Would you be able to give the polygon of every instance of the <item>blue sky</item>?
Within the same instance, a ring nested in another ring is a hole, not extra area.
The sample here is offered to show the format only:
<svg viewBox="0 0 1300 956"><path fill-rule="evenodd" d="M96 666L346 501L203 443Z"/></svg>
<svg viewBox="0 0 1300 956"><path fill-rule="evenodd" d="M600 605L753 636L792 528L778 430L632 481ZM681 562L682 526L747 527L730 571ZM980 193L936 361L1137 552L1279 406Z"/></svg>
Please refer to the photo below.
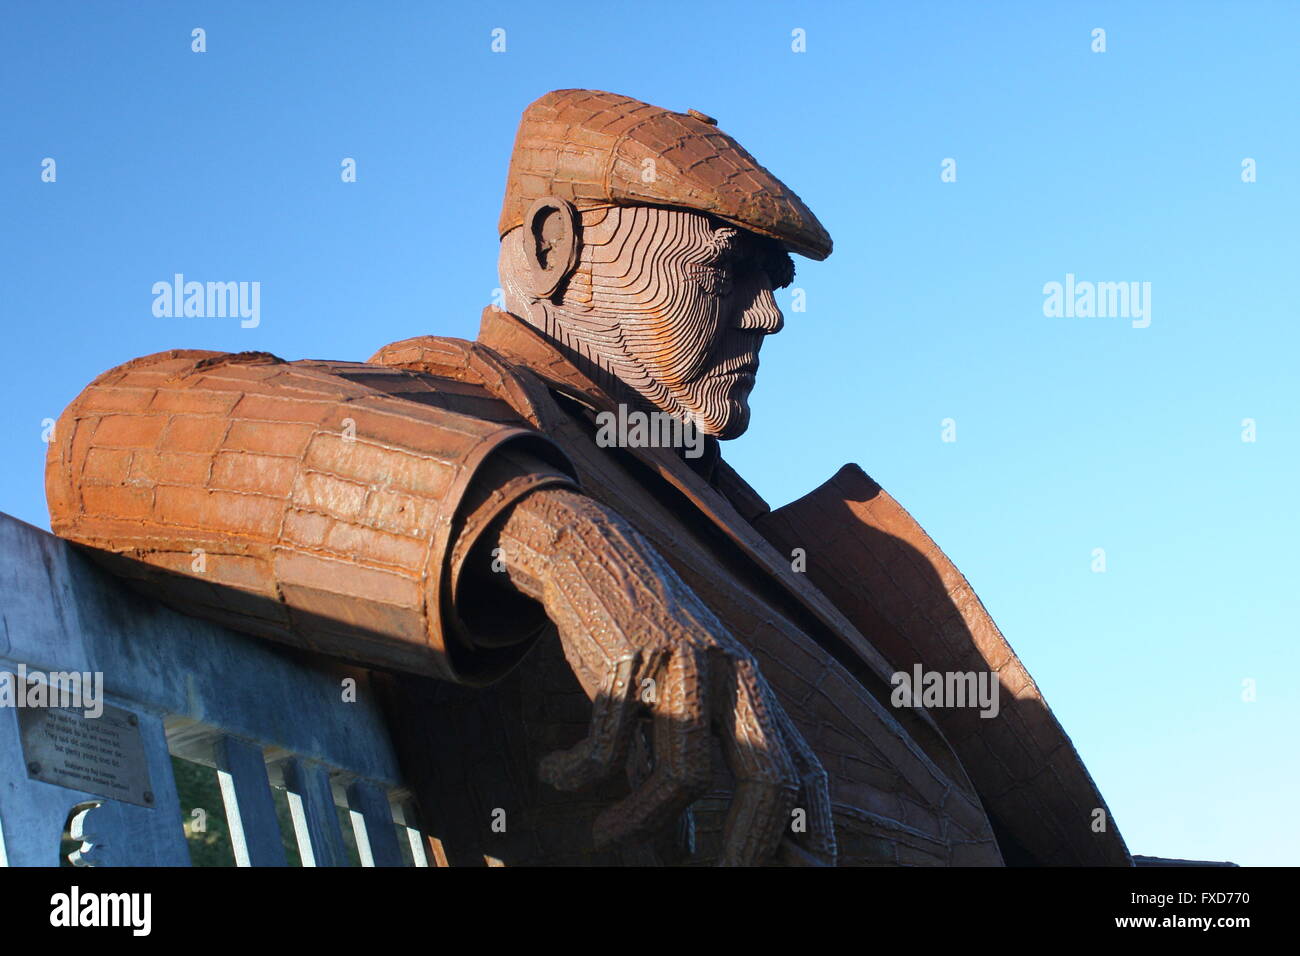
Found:
<svg viewBox="0 0 1300 956"><path fill-rule="evenodd" d="M496 283L496 224L513 134L522 108L551 88L595 87L710 115L803 197L836 239L827 262L796 261L808 305L765 345L751 431L723 452L775 506L800 495L855 460L906 506L968 576L1080 750L1134 853L1291 865L1300 860L1296 550L1300 425L1295 305L1300 213L1300 130L1296 104L1300 9L1295 4L471 3L136 3L7 3L0 33L0 254L6 352L0 509L45 527L41 430L95 374L133 357L173 347L271 351L284 357L363 359L384 343L419 333L472 337ZM192 279L261 282L261 321L154 317L152 285L179 272ZM1047 318L1044 284L1077 280L1151 283L1149 327L1121 318ZM357 183L340 181L343 158L357 160ZM193 28L207 30L207 52L191 52ZM56 160L57 182L40 181L44 158ZM491 52L492 29L505 29L506 52ZM791 51L793 29L806 31L806 53ZM1106 52L1092 52L1094 28L1106 30ZM1255 160L1256 182L1242 182L1243 159ZM947 158L956 160L957 181L940 181ZM1255 420L1256 441L1242 441L1243 419ZM942 441L943 420L955 421L957 441ZM1105 549L1106 571L1093 572L1094 548Z"/></svg>

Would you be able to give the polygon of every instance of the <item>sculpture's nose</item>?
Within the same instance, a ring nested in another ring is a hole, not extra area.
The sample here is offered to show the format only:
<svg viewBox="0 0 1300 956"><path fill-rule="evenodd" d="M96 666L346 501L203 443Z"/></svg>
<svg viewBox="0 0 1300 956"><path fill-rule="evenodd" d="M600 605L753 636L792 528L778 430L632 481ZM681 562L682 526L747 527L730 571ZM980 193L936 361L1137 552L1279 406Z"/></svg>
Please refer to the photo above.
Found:
<svg viewBox="0 0 1300 956"><path fill-rule="evenodd" d="M745 292L747 303L742 310L737 324L740 328L760 331L766 334L775 334L783 328L784 322L783 315L777 304L769 280L764 276L749 285Z"/></svg>

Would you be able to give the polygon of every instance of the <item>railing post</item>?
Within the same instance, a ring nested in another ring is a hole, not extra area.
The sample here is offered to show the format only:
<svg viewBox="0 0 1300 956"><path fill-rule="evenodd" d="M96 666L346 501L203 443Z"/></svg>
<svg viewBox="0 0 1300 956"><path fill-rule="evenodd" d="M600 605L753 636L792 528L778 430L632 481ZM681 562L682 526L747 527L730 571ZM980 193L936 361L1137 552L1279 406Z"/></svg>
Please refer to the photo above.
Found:
<svg viewBox="0 0 1300 956"><path fill-rule="evenodd" d="M328 773L321 767L294 757L284 763L284 778L303 866L349 866L350 862L344 844Z"/></svg>
<svg viewBox="0 0 1300 956"><path fill-rule="evenodd" d="M425 847L425 838L419 827L413 824L417 824L418 818L408 800L404 799L391 804L394 819L405 831L412 855L414 868L428 868L429 862Z"/></svg>
<svg viewBox="0 0 1300 956"><path fill-rule="evenodd" d="M347 794L362 867L399 867L404 865L389 802L386 793L374 784L363 780L357 780L348 787Z"/></svg>
<svg viewBox="0 0 1300 956"><path fill-rule="evenodd" d="M236 866L288 866L267 773L261 747L227 735L215 742L214 754Z"/></svg>

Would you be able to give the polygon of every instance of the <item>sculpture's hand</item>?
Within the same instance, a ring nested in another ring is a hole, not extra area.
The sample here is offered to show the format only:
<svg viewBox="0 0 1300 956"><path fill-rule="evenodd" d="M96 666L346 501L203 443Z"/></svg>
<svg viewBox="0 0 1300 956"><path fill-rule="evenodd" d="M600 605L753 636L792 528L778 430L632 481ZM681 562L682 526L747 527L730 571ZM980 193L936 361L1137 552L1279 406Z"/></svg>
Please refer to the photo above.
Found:
<svg viewBox="0 0 1300 956"><path fill-rule="evenodd" d="M544 489L527 496L507 513L499 533L500 556L513 586L541 601L558 630L567 659L594 704L588 737L572 749L545 757L540 770L543 780L562 790L578 789L623 769L639 715L648 714L653 720L653 767L642 784L597 819L595 838L600 845L658 832L708 789L712 776L710 734L718 734L737 786L725 827L722 864L741 865L765 862L779 847L790 861L834 864L836 850L825 771L764 680L755 660L641 535L619 516L586 496L568 490ZM794 809L806 811L806 833L789 833Z"/></svg>

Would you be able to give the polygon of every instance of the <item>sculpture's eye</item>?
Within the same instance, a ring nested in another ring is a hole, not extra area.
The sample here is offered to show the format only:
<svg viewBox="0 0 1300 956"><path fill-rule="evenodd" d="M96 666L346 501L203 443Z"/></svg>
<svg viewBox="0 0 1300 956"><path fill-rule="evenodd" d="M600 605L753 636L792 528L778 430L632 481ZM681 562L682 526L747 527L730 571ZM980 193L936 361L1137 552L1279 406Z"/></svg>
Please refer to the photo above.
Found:
<svg viewBox="0 0 1300 956"><path fill-rule="evenodd" d="M690 276L697 282L704 293L724 297L730 293L734 283L734 270L729 262L715 263L706 262L697 264L689 269Z"/></svg>
<svg viewBox="0 0 1300 956"><path fill-rule="evenodd" d="M713 233L712 240L701 260L688 266L688 272L697 282L706 294L726 297L730 294L738 262L738 256L740 251L737 231L729 228L719 228Z"/></svg>
<svg viewBox="0 0 1300 956"><path fill-rule="evenodd" d="M794 261L781 244L768 238L750 234L739 238L736 243L724 250L722 257L734 277L748 277L757 272L765 274L773 290L784 288L792 283L795 272Z"/></svg>

